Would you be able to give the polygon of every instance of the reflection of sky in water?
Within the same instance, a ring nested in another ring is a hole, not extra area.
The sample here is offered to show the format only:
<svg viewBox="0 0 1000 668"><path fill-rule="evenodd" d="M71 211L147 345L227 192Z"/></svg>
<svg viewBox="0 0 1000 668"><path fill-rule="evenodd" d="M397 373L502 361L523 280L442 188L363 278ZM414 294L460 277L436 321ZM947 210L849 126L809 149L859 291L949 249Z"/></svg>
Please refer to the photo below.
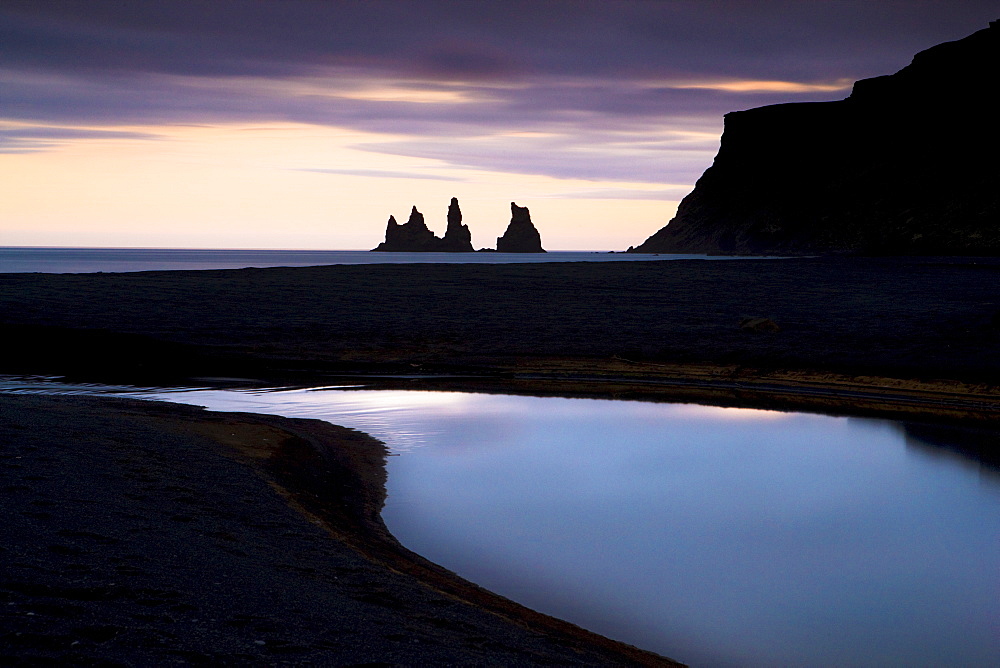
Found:
<svg viewBox="0 0 1000 668"><path fill-rule="evenodd" d="M474 395L458 393L442 393L399 391L344 390L343 385L338 387L284 390L196 390L153 395L164 400L202 405L214 410L273 413L296 417L321 419L363 431L385 442L392 452L399 453L418 448L433 440L442 431L439 422L448 422L466 415L465 406Z"/></svg>
<svg viewBox="0 0 1000 668"><path fill-rule="evenodd" d="M1000 527L998 490L961 467L942 468L908 455L898 431L888 423L718 408L504 397L485 419L488 444L469 425L477 417L459 417L441 429L432 446L392 461L387 522L404 544L477 582L529 605L696 664L784 665L914 665L936 659L949 664L988 664L1000 654L995 638L998 588Z"/></svg>
<svg viewBox="0 0 1000 668"><path fill-rule="evenodd" d="M1000 490L994 478L956 457L929 457L906 446L900 427L890 422L687 405L398 391L328 390L272 392L195 391L164 394L161 398L223 410L268 412L323 419L370 432L401 456L389 458L389 500L383 514L391 531L408 547L484 586L526 604L609 635L699 665L1000 665Z"/></svg>

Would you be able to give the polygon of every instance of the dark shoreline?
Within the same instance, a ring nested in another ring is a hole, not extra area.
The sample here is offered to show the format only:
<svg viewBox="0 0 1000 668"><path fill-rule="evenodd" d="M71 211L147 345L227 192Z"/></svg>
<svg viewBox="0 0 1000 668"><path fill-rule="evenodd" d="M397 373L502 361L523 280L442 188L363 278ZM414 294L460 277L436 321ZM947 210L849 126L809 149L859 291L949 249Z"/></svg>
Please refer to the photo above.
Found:
<svg viewBox="0 0 1000 668"><path fill-rule="evenodd" d="M144 663L174 661L220 665L281 663L338 665L375 662L384 665L448 664L679 665L671 661L530 610L480 588L404 549L386 530L379 514L385 497L384 445L364 434L318 421L239 413L214 413L187 406L110 398L0 395L0 427L7 455L4 492L10 499L8 526L0 537L4 630L0 636L0 654L8 664L51 661Z"/></svg>
<svg viewBox="0 0 1000 668"><path fill-rule="evenodd" d="M647 365L713 366L775 372L797 372L995 385L1000 375L1000 258L801 258L776 261L690 261L472 265L466 264L376 265L109 274L0 274L0 331L11 344L0 355L0 372L17 373L271 377L336 373L506 373L540 361L571 360L583 367L623 359ZM779 331L753 331L740 327L745 318L770 318Z"/></svg>
<svg viewBox="0 0 1000 668"><path fill-rule="evenodd" d="M0 355L0 373L66 376L84 381L168 385L211 376L264 385L313 383L357 375L381 386L703 403L839 413L995 429L1000 422L1000 260L989 258L806 258L767 262L573 263L545 265L383 265L78 275L0 274L0 331L10 343ZM367 517L365 526L355 526L307 493L315 483L291 470L268 473L295 506L329 526L341 526L340 541L369 551L368 558L449 592L451 575L395 544L368 503L355 507L354 517ZM450 594L534 626L530 612L465 582ZM778 331L753 331L739 326L746 317L770 318ZM286 460L316 461L315 442ZM971 455L983 461L997 461L995 448ZM600 653L602 641L591 635L580 642ZM574 635L554 621L554 634ZM91 438L82 427L74 438Z"/></svg>

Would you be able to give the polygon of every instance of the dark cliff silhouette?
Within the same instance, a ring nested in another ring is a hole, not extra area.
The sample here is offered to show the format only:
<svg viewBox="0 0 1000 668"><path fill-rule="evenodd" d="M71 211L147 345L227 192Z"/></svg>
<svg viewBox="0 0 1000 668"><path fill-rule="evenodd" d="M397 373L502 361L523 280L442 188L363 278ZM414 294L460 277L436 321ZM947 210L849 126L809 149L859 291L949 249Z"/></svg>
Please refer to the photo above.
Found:
<svg viewBox="0 0 1000 668"><path fill-rule="evenodd" d="M497 239L497 251L512 253L542 253L546 252L542 247L539 233L531 221L528 207L520 207L512 201L511 206L512 215L511 220L503 236Z"/></svg>
<svg viewBox="0 0 1000 668"><path fill-rule="evenodd" d="M720 150L714 162L680 204L676 217L632 252L740 254L810 254L833 253L879 254L1000 255L1000 123L994 97L1000 83L1000 20L989 27L960 40L936 46L917 54L909 65L895 74L857 81L849 98L832 102L781 104L727 114Z"/></svg>
<svg viewBox="0 0 1000 668"><path fill-rule="evenodd" d="M418 252L473 252L470 229L461 223L462 217L457 198L452 198L447 217L448 225L444 238L438 238L425 224L423 215L413 206L409 219L405 224L399 225L393 216L389 216L385 240L373 251Z"/></svg>

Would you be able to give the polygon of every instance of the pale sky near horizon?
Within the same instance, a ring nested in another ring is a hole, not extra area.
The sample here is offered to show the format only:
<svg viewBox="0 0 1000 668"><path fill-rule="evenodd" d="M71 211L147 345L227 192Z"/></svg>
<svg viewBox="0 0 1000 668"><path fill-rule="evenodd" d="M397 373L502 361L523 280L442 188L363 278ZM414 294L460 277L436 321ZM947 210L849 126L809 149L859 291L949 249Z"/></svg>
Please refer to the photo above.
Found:
<svg viewBox="0 0 1000 668"><path fill-rule="evenodd" d="M0 245L227 248L369 249L381 242L389 214L404 223L413 204L441 236L450 197L458 197L476 248L493 246L509 221L511 200L528 208L547 248L557 250L624 250L662 227L716 154L725 112L775 103L843 99L856 79L897 72L920 50L970 34L1000 17L996 2L885 1L441 2L263 2L247 0L37 1L0 1Z"/></svg>

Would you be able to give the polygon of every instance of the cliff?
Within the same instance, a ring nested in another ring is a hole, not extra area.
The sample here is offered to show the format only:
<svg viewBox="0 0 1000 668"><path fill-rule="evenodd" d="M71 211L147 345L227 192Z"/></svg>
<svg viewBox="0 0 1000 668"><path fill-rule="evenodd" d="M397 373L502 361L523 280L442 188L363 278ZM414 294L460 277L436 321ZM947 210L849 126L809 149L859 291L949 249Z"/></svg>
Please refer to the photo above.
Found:
<svg viewBox="0 0 1000 668"><path fill-rule="evenodd" d="M528 207L520 207L512 201L511 206L512 215L511 220L503 236L497 239L497 251L512 253L542 253L546 252L542 247L539 233L531 221Z"/></svg>
<svg viewBox="0 0 1000 668"><path fill-rule="evenodd" d="M452 198L447 217L448 225L444 238L439 238L427 227L423 215L413 206L407 223L399 225L393 216L389 217L384 241L377 246L373 251L418 252L473 252L470 229L461 223L462 217L457 198Z"/></svg>
<svg viewBox="0 0 1000 668"><path fill-rule="evenodd" d="M1000 255L1000 139L994 96L1000 82L1000 20L989 27L960 40L942 44L917 54L909 65L895 74L857 81L849 98L835 102L782 104L727 114L719 153L668 224L630 252L740 254L875 254Z"/></svg>

